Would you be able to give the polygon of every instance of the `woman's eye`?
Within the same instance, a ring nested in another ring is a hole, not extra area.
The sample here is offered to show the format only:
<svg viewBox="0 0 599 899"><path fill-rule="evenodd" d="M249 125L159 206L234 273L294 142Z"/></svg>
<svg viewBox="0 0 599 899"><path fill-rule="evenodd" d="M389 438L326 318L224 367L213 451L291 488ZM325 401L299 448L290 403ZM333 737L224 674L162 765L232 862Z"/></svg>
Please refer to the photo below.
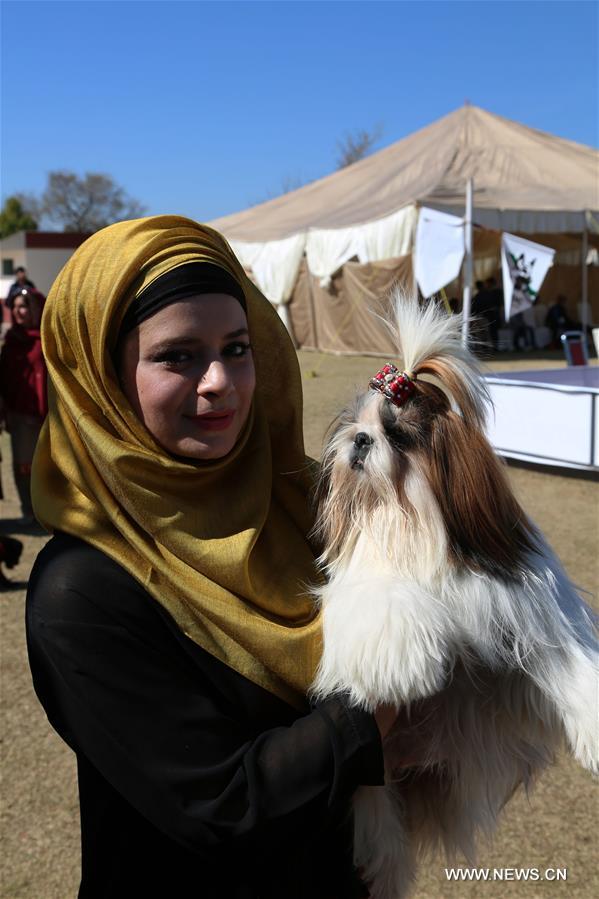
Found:
<svg viewBox="0 0 599 899"><path fill-rule="evenodd" d="M235 342L227 345L223 350L223 355L234 358L239 358L248 354L251 349L251 344L246 342Z"/></svg>
<svg viewBox="0 0 599 899"><path fill-rule="evenodd" d="M175 366L183 364L189 361L191 357L190 353L186 351L173 349L161 352L154 357L152 361L159 363L168 367L171 366Z"/></svg>

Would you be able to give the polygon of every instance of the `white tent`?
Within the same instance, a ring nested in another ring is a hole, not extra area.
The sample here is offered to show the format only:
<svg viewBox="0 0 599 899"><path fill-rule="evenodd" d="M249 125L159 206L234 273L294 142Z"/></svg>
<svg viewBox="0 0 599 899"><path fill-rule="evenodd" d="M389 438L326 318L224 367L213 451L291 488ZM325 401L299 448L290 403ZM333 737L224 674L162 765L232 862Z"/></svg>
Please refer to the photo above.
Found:
<svg viewBox="0 0 599 899"><path fill-rule="evenodd" d="M419 206L428 206L463 216L467 181L473 179L474 222L483 227L523 234L565 233L582 235L582 255L586 259L587 233L599 234L599 152L492 114L468 104L419 131L350 166L278 198L211 222L228 239L238 256L271 301L282 305L290 300L304 254L310 271L326 285L333 274L354 257L363 263L404 256L412 251Z"/></svg>

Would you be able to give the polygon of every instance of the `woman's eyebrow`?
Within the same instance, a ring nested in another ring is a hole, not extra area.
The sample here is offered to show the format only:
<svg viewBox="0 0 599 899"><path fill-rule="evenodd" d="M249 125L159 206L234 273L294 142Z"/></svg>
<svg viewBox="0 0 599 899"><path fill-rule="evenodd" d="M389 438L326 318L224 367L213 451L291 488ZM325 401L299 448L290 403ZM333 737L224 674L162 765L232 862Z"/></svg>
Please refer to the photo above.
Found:
<svg viewBox="0 0 599 899"><path fill-rule="evenodd" d="M184 336L178 337L174 335L167 337L159 338L156 343L152 347L153 351L169 348L173 346L189 346L196 345L202 340L195 336ZM227 341L249 334L248 330L245 326L241 328L223 335L221 339Z"/></svg>
<svg viewBox="0 0 599 899"><path fill-rule="evenodd" d="M243 327L236 330L225 335L224 334L224 339L233 339L249 333L247 327Z"/></svg>

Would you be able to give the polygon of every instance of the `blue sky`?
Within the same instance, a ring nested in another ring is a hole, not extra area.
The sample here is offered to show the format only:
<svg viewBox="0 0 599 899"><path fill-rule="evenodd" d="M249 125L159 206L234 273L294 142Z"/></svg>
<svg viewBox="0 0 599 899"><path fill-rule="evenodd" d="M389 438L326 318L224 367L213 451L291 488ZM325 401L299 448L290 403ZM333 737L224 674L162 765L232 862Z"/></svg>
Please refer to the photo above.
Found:
<svg viewBox="0 0 599 899"><path fill-rule="evenodd" d="M598 146L598 3L506 0L383 2L372 0L245 2L82 0L71 2L2 2L2 198L19 191L41 192L50 169L107 172L152 213L176 212L206 221L276 195L288 180L307 182L335 170L338 139L351 129L383 126L378 147L385 146L461 106L466 99L495 113L578 142Z"/></svg>

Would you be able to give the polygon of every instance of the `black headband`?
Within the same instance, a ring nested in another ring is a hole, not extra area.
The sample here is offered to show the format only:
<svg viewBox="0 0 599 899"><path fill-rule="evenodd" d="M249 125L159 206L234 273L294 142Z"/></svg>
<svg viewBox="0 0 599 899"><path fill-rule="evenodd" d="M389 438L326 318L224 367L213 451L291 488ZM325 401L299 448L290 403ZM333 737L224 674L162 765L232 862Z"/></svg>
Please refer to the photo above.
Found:
<svg viewBox="0 0 599 899"><path fill-rule="evenodd" d="M246 299L241 286L236 279L224 269L212 263L193 262L182 265L167 272L155 280L133 300L124 317L121 327L121 334L127 333L167 305L193 296L210 293L227 294L237 299L246 311Z"/></svg>

